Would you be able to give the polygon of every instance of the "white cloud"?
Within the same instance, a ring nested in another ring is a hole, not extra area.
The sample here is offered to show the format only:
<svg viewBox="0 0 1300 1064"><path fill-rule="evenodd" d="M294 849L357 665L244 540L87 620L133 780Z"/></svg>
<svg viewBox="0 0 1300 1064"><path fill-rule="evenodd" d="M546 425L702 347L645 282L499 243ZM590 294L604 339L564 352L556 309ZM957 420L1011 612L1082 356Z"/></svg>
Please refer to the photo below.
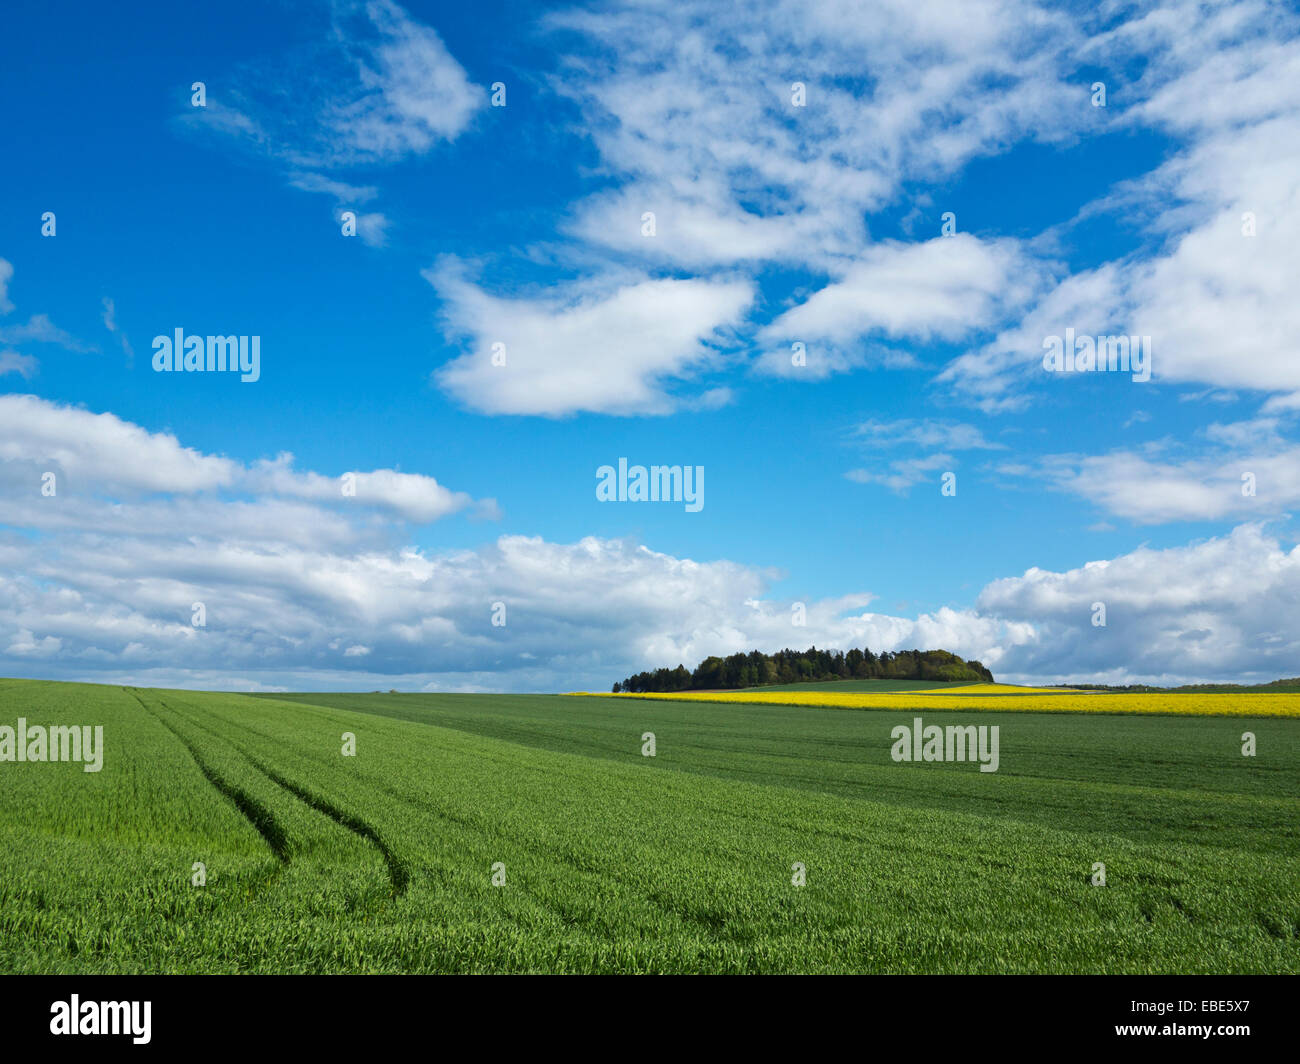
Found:
<svg viewBox="0 0 1300 1064"><path fill-rule="evenodd" d="M639 185L633 188L598 195L583 203L567 229L569 234L593 245L600 245L666 264L677 264L704 269L769 260L799 259L807 255L821 255L823 235L806 219L795 216L766 217L743 210L728 201L725 190L708 191L701 185L693 185L687 193L668 187ZM647 213L654 215L654 235L643 234Z"/></svg>
<svg viewBox="0 0 1300 1064"><path fill-rule="evenodd" d="M864 610L868 594L808 602L805 626L793 628L789 603L764 597L772 574L730 562L696 562L655 552L627 541L593 539L558 545L533 537L507 536L474 551L317 553L275 543L224 548L199 536L145 549L125 541L58 540L53 548L9 543L0 554L0 663L11 674L39 655L42 673L181 686L460 690L599 689L633 671L756 648L869 646L875 651L941 647L981 660L1002 678L1021 682L1263 680L1293 673L1300 646L1300 550L1285 551L1255 524L1224 537L1166 551L1145 549L1057 574L1037 569L986 586L973 609L941 608L910 618ZM206 603L208 627L191 628L191 603ZM492 627L491 603L508 603L508 625ZM1094 602L1107 605L1107 628L1093 628Z"/></svg>
<svg viewBox="0 0 1300 1064"><path fill-rule="evenodd" d="M782 350L767 352L760 361L761 368L786 376L813 379L863 363L867 355L855 346L866 339L905 340L926 343L958 340L994 325L1036 293L1045 272L1015 241L1005 239L988 241L961 233L916 244L885 242L868 247L839 278L782 315L760 333L762 343L784 343ZM793 367L787 348L796 339L807 346L807 367Z"/></svg>
<svg viewBox="0 0 1300 1064"><path fill-rule="evenodd" d="M486 102L483 92L471 84L464 70L448 51L436 31L412 19L400 6L387 0L373 0L364 6L371 33L345 39L358 77L359 91L352 100L335 99L326 111L326 122L335 136L361 158L383 160L427 152L436 142L453 139L467 127L475 111Z"/></svg>
<svg viewBox="0 0 1300 1064"><path fill-rule="evenodd" d="M110 413L96 414L25 395L2 395L0 401L0 474L12 485L19 470L55 470L74 482L106 492L193 492L211 490L231 484L236 470L235 463L185 448L171 434L149 432ZM39 494L39 475L29 485Z"/></svg>
<svg viewBox="0 0 1300 1064"><path fill-rule="evenodd" d="M311 550L283 541L270 524L261 539L222 543L198 526L191 536L146 540L100 533L51 535L42 546L15 540L0 545L0 647L0 673L25 672L24 659L45 653L42 674L169 684L239 686L468 689L603 689L615 679L646 667L763 646L772 651L797 639L844 646L866 642L878 649L936 641L960 651L989 650L1001 624L944 610L914 621L871 614L842 616L869 596L809 603L807 628L792 629L789 604L761 599L771 574L726 561L698 562L658 553L631 542L590 538L558 545L534 537L504 536L476 550L428 553L411 548ZM197 630L190 625L193 602L204 602L208 626ZM494 601L508 603L507 626L490 623Z"/></svg>
<svg viewBox="0 0 1300 1064"><path fill-rule="evenodd" d="M1056 490L1083 498L1111 514L1141 524L1186 521L1238 520L1281 516L1300 504L1300 447L1288 439L1289 420L1281 417L1259 417L1246 421L1209 424L1185 440L1163 438L1130 444L1101 454L1060 453L995 465L994 472L1019 481L1036 478Z"/></svg>
<svg viewBox="0 0 1300 1064"><path fill-rule="evenodd" d="M340 477L329 477L310 472L302 473L293 470L293 455L285 453L273 459L256 462L245 475L244 482L251 490L283 497L307 499L323 502L337 502L341 498L356 499L361 505L382 507L409 521L427 523L471 507L475 502L467 493L450 491L431 477L386 470L348 473L350 495L343 496L343 483ZM495 513L495 504L491 499L479 504L490 515Z"/></svg>
<svg viewBox="0 0 1300 1064"><path fill-rule="evenodd" d="M387 232L389 220L382 212L367 212L358 214L356 221L358 237L369 246L376 247L383 247L387 242Z"/></svg>
<svg viewBox="0 0 1300 1064"><path fill-rule="evenodd" d="M34 658L47 658L57 653L62 647L62 641L53 637L45 637L37 641L31 631L26 629L18 629L15 633L5 652L17 659Z"/></svg>
<svg viewBox="0 0 1300 1064"><path fill-rule="evenodd" d="M1047 383L1041 364L1043 338L1070 327L1087 334L1127 333L1152 337L1153 380L1273 393L1283 402L1300 394L1300 303L1292 298L1289 280L1300 274L1300 99L1293 89L1300 74L1300 19L1280 6L1246 2L1229 7L1182 4L1153 11L1093 40L1088 49L1113 64L1141 55L1146 72L1123 93L1132 105L1115 116L1120 129L1155 128L1182 146L1156 171L1119 186L1083 213L1086 217L1108 214L1144 224L1148 246L1129 256L1068 277L1021 321L989 344L957 359L940 379L958 385L988 409L1013 408L1026 402L1025 389Z"/></svg>
<svg viewBox="0 0 1300 1064"><path fill-rule="evenodd" d="M317 171L344 165L391 163L412 155L423 155L439 143L452 140L467 128L476 110L486 104L486 94L473 84L434 29L419 22L391 0L373 0L365 4L337 3L330 6L330 23L322 39L286 50L276 58L281 80L267 80L265 66L250 67L226 78L223 92L210 85L206 107L182 111L181 122L228 136L247 149L288 165L287 179L293 186L351 200L370 199L374 190L324 176ZM316 104L307 118L286 106L306 99Z"/></svg>
<svg viewBox="0 0 1300 1064"><path fill-rule="evenodd" d="M1085 497L1111 513L1141 523L1218 520L1263 515L1276 515L1300 503L1300 447L1292 446L1277 451L1166 462L1119 451L1097 456L1053 456L1043 461L1041 472L1056 488Z"/></svg>
<svg viewBox="0 0 1300 1064"><path fill-rule="evenodd" d="M623 181L620 190L595 196L577 209L573 231L594 243L697 267L761 259L825 265L856 256L867 241L863 216L890 204L907 180L932 180L953 174L975 156L994 153L1023 138L1060 142L1091 120L1085 92L1073 77L1083 36L1073 16L1010 0L967 0L961 3L886 0L865 11L856 3L805 4L787 0L738 9L720 0L659 7L625 2L551 15L551 26L580 34L584 42L555 80L556 90L573 98L608 170ZM639 218L648 209L662 221L654 241L639 237ZM793 104L795 82L806 87L806 107Z"/></svg>
<svg viewBox="0 0 1300 1064"><path fill-rule="evenodd" d="M1293 671L1300 640L1300 549L1286 551L1258 525L1244 525L1225 537L1170 550L1144 549L1059 574L1036 570L986 586L973 609L939 608L911 618L875 613L866 592L807 602L806 625L791 626L791 604L768 596L777 573L724 560L700 562L656 552L631 541L592 538L561 544L509 534L475 549L426 551L402 544L401 507L446 503L431 485L390 474L373 481L390 505L375 505L359 490L356 511L326 506L330 479L294 471L287 456L251 468L201 454L113 417L62 408L26 397L0 397L20 427L3 435L0 470L26 469L55 422L79 441L59 444L70 467L119 488L157 488L170 493L118 504L90 498L84 492L43 499L34 484L22 495L6 490L0 559L0 673L192 686L262 688L599 689L633 671L755 648L771 651L790 645L945 648L983 661L1003 677L1034 681L1066 679L1264 679ZM233 481L274 494L246 499L211 492ZM1095 601L1107 602L1109 628L1090 627ZM506 627L492 625L493 602L509 607ZM193 603L205 604L207 627L191 626Z"/></svg>
<svg viewBox="0 0 1300 1064"><path fill-rule="evenodd" d="M328 6L330 23L323 38L276 56L276 65L284 71L281 81L267 80L265 66L248 67L227 77L221 92L210 91L204 108L186 107L177 118L183 128L215 134L282 169L291 187L332 198L336 213L373 201L380 194L376 186L356 184L325 173L343 167L387 165L429 152L464 133L487 98L482 88L475 86L434 29L420 22L391 0L351 3L338 0ZM385 247L390 219L381 211L357 212L357 236L370 247ZM305 99L314 105L307 115L290 106Z"/></svg>
<svg viewBox="0 0 1300 1064"><path fill-rule="evenodd" d="M666 414L683 401L668 390L672 381L690 378L714 366L718 358L712 345L720 331L736 325L753 299L753 285L743 281L659 280L639 279L617 287L580 280L544 296L507 298L493 296L466 279L455 260L445 259L424 274L443 300L448 338L467 338L471 350L442 367L435 375L439 386L470 407L489 413L563 415L579 412ZM493 344L504 344L505 365L493 365Z"/></svg>
<svg viewBox="0 0 1300 1064"><path fill-rule="evenodd" d="M1019 645L1002 659L1007 675L1029 678L1061 677L1065 682L1259 682L1297 674L1300 646L1300 548L1286 550L1257 524L1246 524L1224 536L1183 547L1158 550L1143 548L1110 561L1097 561L1059 574L1032 568L1022 576L993 582L979 596L978 609L1011 622L1032 624L1036 637ZM1106 627L1092 626L1095 602L1106 605Z"/></svg>
<svg viewBox="0 0 1300 1064"><path fill-rule="evenodd" d="M345 513L350 508L368 514L377 508L414 523L427 523L473 508L484 516L496 516L494 500L475 501L467 493L450 491L431 477L388 470L350 471L349 493L344 491L344 478L294 470L291 453L247 465L185 447L170 433L153 433L109 413L97 414L26 395L0 395L0 483L10 490L8 506L38 526L66 527L101 520L124 528L135 516L147 514L152 521L165 520L158 508L196 519L204 508L222 509L226 504L213 498L173 499L164 504L133 501L144 495L209 496L222 491L245 498L230 500L228 513L286 505L283 500L308 500L318 506L282 512L305 522L313 512L327 524L331 512L318 512L326 504ZM57 502L40 494L43 473L56 473Z"/></svg>

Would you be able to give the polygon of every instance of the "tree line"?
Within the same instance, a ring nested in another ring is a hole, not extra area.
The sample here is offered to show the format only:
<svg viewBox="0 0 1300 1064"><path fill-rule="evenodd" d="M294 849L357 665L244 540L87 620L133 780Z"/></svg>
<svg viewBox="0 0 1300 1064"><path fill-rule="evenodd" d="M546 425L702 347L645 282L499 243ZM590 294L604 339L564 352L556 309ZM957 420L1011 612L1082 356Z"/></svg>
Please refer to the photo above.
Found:
<svg viewBox="0 0 1300 1064"><path fill-rule="evenodd" d="M813 647L801 652L786 649L770 655L756 650L723 657L709 656L692 671L682 665L641 672L613 685L613 693L637 693L732 689L796 683L856 679L911 679L938 682L977 681L994 682L992 673L977 660L967 661L945 650L907 650L874 654L869 649L825 650Z"/></svg>

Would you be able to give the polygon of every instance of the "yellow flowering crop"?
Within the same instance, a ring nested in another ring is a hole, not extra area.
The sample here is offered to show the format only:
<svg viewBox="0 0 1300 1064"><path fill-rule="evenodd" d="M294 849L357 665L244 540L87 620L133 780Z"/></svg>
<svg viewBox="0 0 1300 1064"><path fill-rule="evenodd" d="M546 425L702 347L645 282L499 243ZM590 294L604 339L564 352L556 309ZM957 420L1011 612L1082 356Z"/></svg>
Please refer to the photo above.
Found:
<svg viewBox="0 0 1300 1064"><path fill-rule="evenodd" d="M1131 693L1107 692L979 694L975 686L999 688L1003 685L975 685L942 693L927 691L915 693L886 692L746 691L613 694L574 692L580 695L611 698L639 698L678 701L821 707L849 709L932 710L952 709L1037 712L1070 712L1279 717L1300 718L1300 693L1181 693L1149 692ZM959 690L969 693L969 698L954 698ZM1029 693L1035 689L1015 688Z"/></svg>

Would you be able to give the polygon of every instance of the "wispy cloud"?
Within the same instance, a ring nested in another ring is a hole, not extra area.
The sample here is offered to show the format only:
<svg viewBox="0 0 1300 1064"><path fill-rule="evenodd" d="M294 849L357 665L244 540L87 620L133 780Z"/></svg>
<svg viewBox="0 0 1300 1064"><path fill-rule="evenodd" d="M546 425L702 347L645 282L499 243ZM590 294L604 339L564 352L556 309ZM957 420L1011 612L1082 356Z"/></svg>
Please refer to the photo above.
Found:
<svg viewBox="0 0 1300 1064"><path fill-rule="evenodd" d="M46 314L36 314L31 316L25 324L20 325L0 326L0 342L11 343L33 342L52 345L76 352L95 351L95 347L80 340L54 324Z"/></svg>
<svg viewBox="0 0 1300 1064"><path fill-rule="evenodd" d="M695 268L758 260L806 263L824 267L857 256L868 241L863 218L893 201L907 180L943 178L976 156L997 151L1018 138L1063 141L1089 121L1085 96L1073 76L1083 35L1077 18L1035 5L985 0L957 4L892 0L874 5L869 16L852 4L808 5L787 0L744 8L710 0L654 7L629 2L553 14L548 21L557 31L577 33L590 48L556 76L556 89L580 104L585 127L621 187L578 205L572 231L586 240ZM663 215L659 240L641 241L634 220L648 209Z"/></svg>
<svg viewBox="0 0 1300 1064"><path fill-rule="evenodd" d="M223 90L213 86L204 107L186 106L178 118L187 128L225 139L280 169L291 187L332 198L337 212L374 201L380 192L373 184L356 184L333 175L335 169L383 166L426 153L464 133L487 98L483 88L475 86L434 29L420 22L391 0L371 0L365 3L334 0L317 38L279 58L282 78L268 81L263 66L232 73ZM389 219L384 213L358 211L357 234L370 246L384 246ZM306 115L297 104L308 98L316 103Z"/></svg>
<svg viewBox="0 0 1300 1064"><path fill-rule="evenodd" d="M266 79L264 67L233 72L224 91L211 86L205 107L188 107L180 116L189 125L231 137L251 151L289 165L287 177L294 185L332 194L359 189L317 173L337 166L386 163L425 153L439 143L454 139L467 128L475 112L487 104L486 92L473 84L432 27L422 24L390 0L353 3L339 1L328 7L329 24L319 28L317 38L280 56L280 79ZM311 99L315 106L306 114L297 104Z"/></svg>
<svg viewBox="0 0 1300 1064"><path fill-rule="evenodd" d="M134 352L127 336L120 328L116 320L116 308L113 299L105 296L102 302L103 308L103 321L106 329L117 337L126 356L128 369L133 366L134 358Z"/></svg>
<svg viewBox="0 0 1300 1064"><path fill-rule="evenodd" d="M38 369L38 360L31 356L26 356L11 350L0 351L0 376L12 373L17 374L28 380L35 375Z"/></svg>
<svg viewBox="0 0 1300 1064"><path fill-rule="evenodd" d="M8 296L8 286L13 274L13 266L6 260L0 257L0 315L7 314L15 308Z"/></svg>
<svg viewBox="0 0 1300 1064"><path fill-rule="evenodd" d="M74 352L92 352L98 349L78 339L54 324L46 314L34 314L23 324L0 325L0 344L24 345L33 343L50 345ZM33 356L10 349L0 352L0 376L14 373L28 380L37 374L40 361ZM7 315L16 308L9 297L9 285L15 271L10 261L0 258L0 315Z"/></svg>
<svg viewBox="0 0 1300 1064"><path fill-rule="evenodd" d="M934 472L955 470L959 463L952 452L976 450L1002 450L1005 445L987 440L977 427L966 423L929 419L902 419L890 421L871 419L856 426L849 432L849 441L874 455L897 448L934 453L895 457L873 468L854 468L844 475L854 483L882 485L899 494L906 494L916 484L932 480Z"/></svg>
<svg viewBox="0 0 1300 1064"><path fill-rule="evenodd" d="M1184 441L1164 438L1096 454L1052 454L993 467L994 471L1011 478L1037 480L1058 491L1085 499L1110 514L1141 524L1252 518L1280 516L1300 504L1300 446L1290 440L1291 427L1280 418L1262 417L1240 422L1212 423Z"/></svg>

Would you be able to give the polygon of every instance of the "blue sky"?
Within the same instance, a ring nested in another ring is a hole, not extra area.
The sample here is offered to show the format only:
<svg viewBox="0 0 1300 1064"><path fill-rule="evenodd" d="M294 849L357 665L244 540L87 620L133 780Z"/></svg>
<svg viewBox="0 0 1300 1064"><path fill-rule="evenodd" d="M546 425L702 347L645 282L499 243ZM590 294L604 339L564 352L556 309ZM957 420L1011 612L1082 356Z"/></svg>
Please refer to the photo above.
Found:
<svg viewBox="0 0 1300 1064"><path fill-rule="evenodd" d="M1300 276L1300 19L1289 5L876 2L838 5L222 4L219 9L17 5L0 48L6 153L0 188L0 674L233 688L562 689L605 686L633 670L760 646L941 646L984 660L1001 676L1036 681L1258 679L1295 674L1300 568L1289 511L1300 496L1296 279ZM154 372L153 338L175 331L260 337L261 377ZM596 470L618 462L704 467L705 507L596 500ZM1152 374L1048 372L1043 342L1064 333L1149 337ZM348 472L364 473L355 497L337 487Z"/></svg>

